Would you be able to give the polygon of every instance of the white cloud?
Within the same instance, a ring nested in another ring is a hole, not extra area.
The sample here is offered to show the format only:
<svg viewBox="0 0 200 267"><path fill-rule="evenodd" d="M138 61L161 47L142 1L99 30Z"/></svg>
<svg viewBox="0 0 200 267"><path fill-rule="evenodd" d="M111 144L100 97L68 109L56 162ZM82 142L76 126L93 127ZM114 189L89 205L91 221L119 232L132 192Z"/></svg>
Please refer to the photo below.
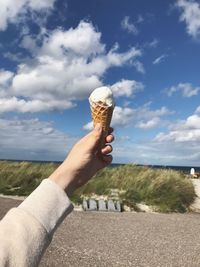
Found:
<svg viewBox="0 0 200 267"><path fill-rule="evenodd" d="M90 93L94 88L102 85L102 79L109 68L114 67L120 67L126 64L131 66L135 59L142 55L141 51L133 47L123 53L118 52L119 45L115 45L112 49L107 52L105 46L101 41L101 33L96 30L91 23L87 22L81 21L77 28L72 28L66 31L62 29L57 29L51 32L44 30L35 38L32 36L25 36L21 45L25 48L32 54L33 58L26 61L18 65L17 73L11 73L11 85L7 93L7 97L4 93L1 101L2 105L1 112L8 110L11 111L13 106L13 111L26 112L48 111L55 109L63 110L74 106L74 101L80 99L87 98ZM134 94L139 83L133 85L131 81L127 82L123 81L126 91L123 95L130 94L131 90ZM2 95L2 91L0 87L0 96ZM8 103L10 106L8 109Z"/></svg>
<svg viewBox="0 0 200 267"><path fill-rule="evenodd" d="M103 53L105 50L105 45L100 42L101 34L100 32L97 32L91 24L87 22L81 21L76 29L71 28L67 31L60 29L55 30L49 37L44 39L43 45L40 51L39 51L42 55L46 55L51 56L58 59L62 58L64 54L79 55L85 57L91 56Z"/></svg>
<svg viewBox="0 0 200 267"><path fill-rule="evenodd" d="M148 119L156 117L164 116L173 114L174 112L169 110L169 109L164 106L159 109L155 110L151 110L149 106L150 106L151 103L147 103L147 105L145 105L142 107L137 110L139 110L139 114L142 118L146 118Z"/></svg>
<svg viewBox="0 0 200 267"><path fill-rule="evenodd" d="M152 63L155 65L157 65L163 62L166 57L168 57L168 55L164 54L160 56L155 59Z"/></svg>
<svg viewBox="0 0 200 267"><path fill-rule="evenodd" d="M166 140L162 142L157 141L147 137L147 135L144 140L143 135L134 137L134 135L127 138L123 138L123 133L118 131L117 137L114 143L114 148L113 152L114 162L125 163L129 163L153 165L165 165L188 166L199 166L200 158L200 147L199 142L190 142L186 143L169 141Z"/></svg>
<svg viewBox="0 0 200 267"><path fill-rule="evenodd" d="M4 71L2 68L0 71L0 85L6 85L10 80L13 76L13 73L9 71Z"/></svg>
<svg viewBox="0 0 200 267"><path fill-rule="evenodd" d="M9 22L14 23L16 23L20 18L20 16L22 16L27 13L28 9L30 11L34 11L43 12L43 11L51 9L53 7L55 0L19 0L15 1L11 0L0 0L0 7L1 5L0 12L0 30L5 30L7 27Z"/></svg>
<svg viewBox="0 0 200 267"><path fill-rule="evenodd" d="M13 53L9 52L5 52L3 55L3 57L10 60L14 62L21 62L26 60L23 54L20 52Z"/></svg>
<svg viewBox="0 0 200 267"><path fill-rule="evenodd" d="M183 121L175 123L169 127L169 133L159 133L156 137L152 139L147 137L145 141L144 138L137 136L137 139L132 137L126 140L122 140L116 136L116 140L114 144L114 149L113 154L115 161L127 163L128 162L142 164L165 165L188 166L199 166L200 158L199 144L200 138L200 117L194 116L192 115Z"/></svg>
<svg viewBox="0 0 200 267"><path fill-rule="evenodd" d="M15 159L44 160L63 160L66 156L72 145L77 141L78 137L72 136L54 128L53 122L40 121L39 119L24 119L14 118L10 119L0 118L0 148L1 146L0 154L0 158ZM200 158L199 145L198 146L199 141L193 142L189 142L183 145L183 142L178 142L163 140L162 142L153 140L137 141L128 136L116 136L113 154L114 158L114 162L133 162L142 164L185 165L192 165L194 166L199 165ZM126 110L126 115L133 112ZM188 127L194 127L193 123L189 125ZM199 124L199 118L196 122ZM116 112L120 113L121 109Z"/></svg>
<svg viewBox="0 0 200 267"><path fill-rule="evenodd" d="M130 17L129 16L125 16L121 22L121 25L122 29L126 30L127 31L132 34L136 35L138 34L138 30L136 26L130 21Z"/></svg>
<svg viewBox="0 0 200 267"><path fill-rule="evenodd" d="M133 118L133 116L135 112L135 110L128 107L122 107L116 106L113 113L112 126L126 126L130 124Z"/></svg>
<svg viewBox="0 0 200 267"><path fill-rule="evenodd" d="M20 120L19 118L7 119L0 118L0 148L1 146L0 154L0 158L15 159L46 160L63 160L67 154L72 145L77 139L77 138L66 134L54 128L52 122L41 121L38 119L26 119Z"/></svg>
<svg viewBox="0 0 200 267"><path fill-rule="evenodd" d="M0 69L0 97L4 97L7 93L8 88L11 84L12 79L14 74L12 72L3 70L4 69Z"/></svg>
<svg viewBox="0 0 200 267"><path fill-rule="evenodd" d="M136 92L141 91L144 89L144 85L140 82L138 82L134 80L126 80L122 79L122 80L116 83L111 86L111 89L114 94L115 97L123 96L127 96L128 97L133 96Z"/></svg>
<svg viewBox="0 0 200 267"><path fill-rule="evenodd" d="M115 126L122 127L134 127L144 129L156 128L158 126L162 125L161 117L169 115L170 115L174 112L168 110L166 107L162 107L159 109L155 110L151 110L149 106L150 105L145 105L136 109L135 109L128 107L124 107L116 106L113 113L113 116L111 124L114 128ZM89 122L83 126L83 129L87 130L91 130L93 126L92 122Z"/></svg>
<svg viewBox="0 0 200 267"><path fill-rule="evenodd" d="M199 166L200 158L199 141L200 143L200 106L196 108L196 112L184 120L176 122L176 123L169 125L169 131L165 133L158 133L154 139L147 138L146 141L138 136L137 139L132 137L126 140L122 140L116 136L116 140L114 144L114 149L113 154L115 161L127 163L128 162L142 164L165 165L188 166ZM165 109L154 111L154 115L157 114L163 114L167 112Z"/></svg>
<svg viewBox="0 0 200 267"><path fill-rule="evenodd" d="M186 128L189 129L199 129L200 131L200 116L195 114L193 115L188 117L185 123Z"/></svg>
<svg viewBox="0 0 200 267"><path fill-rule="evenodd" d="M141 62L137 60L136 60L132 63L133 65L136 69L137 71L143 74L145 74L145 69L142 62Z"/></svg>
<svg viewBox="0 0 200 267"><path fill-rule="evenodd" d="M184 145L180 142L176 143L169 141L159 142L150 139L145 141L143 140L138 141L132 140L125 142L121 142L119 145L117 138L116 139L113 154L115 161L122 163L122 162L127 163L127 162L141 164L153 165L190 166L199 166L200 158L199 146L196 143Z"/></svg>
<svg viewBox="0 0 200 267"><path fill-rule="evenodd" d="M34 9L35 10L40 10L44 8L44 9L49 8L53 8L53 7L55 0L42 0L44 1L38 0L29 0L27 4L31 7L30 8Z"/></svg>
<svg viewBox="0 0 200 267"><path fill-rule="evenodd" d="M178 142L199 142L200 140L200 115L198 114L194 114L190 116L185 120L181 121L171 125L169 133L159 133L155 138L156 141L161 142L167 141Z"/></svg>
<svg viewBox="0 0 200 267"><path fill-rule="evenodd" d="M193 37L194 38L198 38L200 34L200 6L199 2L195 1L187 0L177 0L176 6L178 7L181 12L180 21L185 22L186 26L187 33Z"/></svg>
<svg viewBox="0 0 200 267"><path fill-rule="evenodd" d="M161 133L156 136L155 140L161 142L166 141L183 142L188 142L192 141L199 142L200 140L200 129L196 129L191 132L192 131L182 131L184 132L176 131L171 131L171 132L167 134Z"/></svg>
<svg viewBox="0 0 200 267"><path fill-rule="evenodd" d="M144 17L140 14L139 14L137 19L137 23L143 23L144 21Z"/></svg>
<svg viewBox="0 0 200 267"><path fill-rule="evenodd" d="M150 42L145 45L151 48L156 48L158 45L159 44L159 40L156 38L155 38Z"/></svg>
<svg viewBox="0 0 200 267"><path fill-rule="evenodd" d="M127 107L122 107L116 106L114 110L111 125L112 127L119 126L125 126L129 124L132 121L133 115L136 112L132 109ZM91 121L83 126L83 129L86 130L92 130L93 126L93 122Z"/></svg>
<svg viewBox="0 0 200 267"><path fill-rule="evenodd" d="M71 102L66 100L51 100L47 101L43 100L34 100L26 101L23 99L19 99L15 97L10 97L12 98L0 98L0 113L9 112L19 112L23 113L28 112L37 112L57 110L59 105L59 109L68 109L73 107L75 105Z"/></svg>
<svg viewBox="0 0 200 267"><path fill-rule="evenodd" d="M154 128L158 126L159 126L160 122L160 118L158 117L157 117L150 119L151 120L145 122L143 121L138 122L136 126L137 126L137 128L145 129L149 129Z"/></svg>
<svg viewBox="0 0 200 267"><path fill-rule="evenodd" d="M177 92L181 92L182 96L185 97L189 98L190 97L198 95L200 91L200 87L193 87L191 83L179 83L178 85L170 87L170 88L165 89L165 93L166 92L168 96L173 96L171 95Z"/></svg>
<svg viewBox="0 0 200 267"><path fill-rule="evenodd" d="M89 122L83 126L83 128L84 130L88 130L89 131L93 129L93 122L91 122L93 121Z"/></svg>
<svg viewBox="0 0 200 267"><path fill-rule="evenodd" d="M200 114L200 106L198 106L195 111L195 113Z"/></svg>

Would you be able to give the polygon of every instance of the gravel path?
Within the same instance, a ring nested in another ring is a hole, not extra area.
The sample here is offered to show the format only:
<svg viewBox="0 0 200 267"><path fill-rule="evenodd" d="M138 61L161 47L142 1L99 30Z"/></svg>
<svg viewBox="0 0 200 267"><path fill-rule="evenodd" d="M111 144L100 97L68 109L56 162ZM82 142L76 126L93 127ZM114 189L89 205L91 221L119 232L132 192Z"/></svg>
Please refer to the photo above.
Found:
<svg viewBox="0 0 200 267"><path fill-rule="evenodd" d="M200 198L200 179L191 179L192 182L194 186L196 195Z"/></svg>
<svg viewBox="0 0 200 267"><path fill-rule="evenodd" d="M195 190L196 195L196 199L195 200L190 207L191 210L195 212L199 212L200 214L200 179L191 179L192 182Z"/></svg>
<svg viewBox="0 0 200 267"><path fill-rule="evenodd" d="M130 266L141 267L200 267L200 214L157 214L135 213L123 213L77 212L75 211L69 215L57 231L52 242L45 255L39 267L96 267L126 267ZM0 199L0 218L10 208L19 204L20 201L5 199Z"/></svg>

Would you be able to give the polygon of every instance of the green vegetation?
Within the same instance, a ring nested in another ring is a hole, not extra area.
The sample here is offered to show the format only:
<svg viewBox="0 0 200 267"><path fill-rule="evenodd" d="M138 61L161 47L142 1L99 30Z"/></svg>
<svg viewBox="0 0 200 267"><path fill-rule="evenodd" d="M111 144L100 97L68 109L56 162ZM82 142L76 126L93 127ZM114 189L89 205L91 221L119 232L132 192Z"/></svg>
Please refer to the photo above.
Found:
<svg viewBox="0 0 200 267"><path fill-rule="evenodd" d="M72 200L76 203L81 203L81 196L88 196L94 193L98 195L109 195L112 189L118 189L120 193L120 199L126 204L134 208L136 203L144 202L148 205L156 206L156 210L163 212L183 212L187 211L188 206L192 203L195 197L195 194L193 186L190 180L181 173L176 171L170 170L155 169L133 165L126 165L116 168L107 168L97 173L95 177L89 181L86 185L80 188L75 192ZM22 163L4 161L0 161L0 193L11 195L28 195L38 186L42 179L47 178L58 166L58 164L52 163L40 163L20 162Z"/></svg>
<svg viewBox="0 0 200 267"><path fill-rule="evenodd" d="M28 195L39 185L41 181L49 176L58 166L58 164L52 163L43 164L45 163L20 162L4 161L0 161L0 193L7 195L17 195L24 196Z"/></svg>

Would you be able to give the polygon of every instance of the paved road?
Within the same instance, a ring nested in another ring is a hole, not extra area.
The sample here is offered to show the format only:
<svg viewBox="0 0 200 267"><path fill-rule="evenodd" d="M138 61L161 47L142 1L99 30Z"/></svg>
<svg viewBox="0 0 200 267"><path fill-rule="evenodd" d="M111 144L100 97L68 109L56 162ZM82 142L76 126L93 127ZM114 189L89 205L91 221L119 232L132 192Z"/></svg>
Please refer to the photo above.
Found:
<svg viewBox="0 0 200 267"><path fill-rule="evenodd" d="M74 212L68 216L56 233L53 240L42 261L39 267L126 267L130 266L143 267L195 267L200 266L200 215L196 214L156 214L134 213L117 213L79 212ZM19 204L20 201L4 199L0 199L0 218L10 208Z"/></svg>

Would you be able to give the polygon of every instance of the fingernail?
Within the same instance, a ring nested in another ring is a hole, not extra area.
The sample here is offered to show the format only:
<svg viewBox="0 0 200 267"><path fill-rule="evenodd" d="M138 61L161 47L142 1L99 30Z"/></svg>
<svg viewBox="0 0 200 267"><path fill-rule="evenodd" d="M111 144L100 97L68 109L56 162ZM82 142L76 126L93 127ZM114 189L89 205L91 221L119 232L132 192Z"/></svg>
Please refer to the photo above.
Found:
<svg viewBox="0 0 200 267"><path fill-rule="evenodd" d="M95 130L99 132L102 130L102 127L100 123L97 123L95 127Z"/></svg>

